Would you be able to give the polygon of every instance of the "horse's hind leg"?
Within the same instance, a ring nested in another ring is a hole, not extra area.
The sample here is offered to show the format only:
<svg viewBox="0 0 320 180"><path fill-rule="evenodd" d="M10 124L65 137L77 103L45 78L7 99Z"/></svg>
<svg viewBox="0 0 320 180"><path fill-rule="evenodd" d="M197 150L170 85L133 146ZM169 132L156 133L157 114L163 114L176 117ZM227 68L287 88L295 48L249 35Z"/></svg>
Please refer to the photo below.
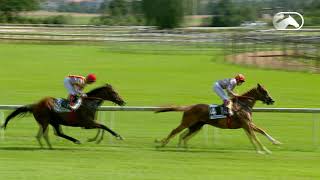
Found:
<svg viewBox="0 0 320 180"><path fill-rule="evenodd" d="M49 133L49 128L47 127L43 134L43 136L50 150L51 148L52 150L52 146L49 140L48 131Z"/></svg>
<svg viewBox="0 0 320 180"><path fill-rule="evenodd" d="M49 148L52 149L52 147L48 139L48 121L45 120L41 121L37 119L38 125L39 123L39 128L38 132L36 136L36 138L41 148L43 148L43 145L41 141L41 137L45 137L44 138Z"/></svg>
<svg viewBox="0 0 320 180"><path fill-rule="evenodd" d="M37 135L35 136L41 148L43 148L43 145L41 141L41 137L43 136L43 132L42 127L39 123L39 129Z"/></svg>
<svg viewBox="0 0 320 180"><path fill-rule="evenodd" d="M200 131L201 128L203 127L204 123L200 122L196 124L191 126L188 130L187 133L182 134L182 137L180 137L182 142L183 142L184 147L187 147L187 142ZM180 145L180 142L179 143Z"/></svg>
<svg viewBox="0 0 320 180"><path fill-rule="evenodd" d="M186 130L182 133L180 134L179 138L178 147L182 147L183 138L188 134L190 130L188 129ZM185 143L183 146L184 147L185 147Z"/></svg>
<svg viewBox="0 0 320 180"><path fill-rule="evenodd" d="M59 124L51 124L55 130L55 134L60 137L64 138L73 142L76 144L80 144L80 141L64 134L62 131L62 130Z"/></svg>
<svg viewBox="0 0 320 180"><path fill-rule="evenodd" d="M251 124L251 126L253 129L255 131L263 135L275 145L281 145L282 143L278 141L268 134L262 129L253 124Z"/></svg>
<svg viewBox="0 0 320 180"><path fill-rule="evenodd" d="M170 140L172 138L177 134L182 131L182 130L186 128L186 126L182 124L180 124L177 128L173 129L169 135L165 138L160 141L161 142L161 146L164 147Z"/></svg>

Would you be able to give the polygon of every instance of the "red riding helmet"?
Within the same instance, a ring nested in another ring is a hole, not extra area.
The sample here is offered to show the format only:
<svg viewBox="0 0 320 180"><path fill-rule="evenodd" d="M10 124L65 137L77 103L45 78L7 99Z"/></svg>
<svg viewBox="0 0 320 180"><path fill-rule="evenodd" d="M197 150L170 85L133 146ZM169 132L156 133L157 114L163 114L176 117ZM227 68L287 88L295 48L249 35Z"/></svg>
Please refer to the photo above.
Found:
<svg viewBox="0 0 320 180"><path fill-rule="evenodd" d="M241 74L237 74L239 75L236 75L235 79L239 82L245 82L245 76Z"/></svg>
<svg viewBox="0 0 320 180"><path fill-rule="evenodd" d="M87 80L87 81L91 82L95 82L96 80L96 75L94 74L88 74L86 78Z"/></svg>

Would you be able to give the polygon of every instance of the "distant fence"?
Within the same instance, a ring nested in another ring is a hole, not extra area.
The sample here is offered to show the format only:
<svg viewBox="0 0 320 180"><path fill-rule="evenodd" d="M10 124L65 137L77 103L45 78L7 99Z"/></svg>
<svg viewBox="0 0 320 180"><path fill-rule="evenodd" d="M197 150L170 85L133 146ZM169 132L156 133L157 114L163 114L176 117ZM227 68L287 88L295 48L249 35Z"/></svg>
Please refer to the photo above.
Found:
<svg viewBox="0 0 320 180"><path fill-rule="evenodd" d="M171 30L160 30L150 26L99 26L55 25L16 25L0 24L0 41L24 41L37 42L90 43L106 44L106 48L111 51L154 52L170 53L170 51L197 54L213 54L216 58L217 52L221 52L225 57L225 61L236 64L254 66L264 68L279 69L295 71L304 71L320 73L320 28L304 28L298 31L278 31L269 27L258 28L238 27L224 27L220 28L214 27L199 27L179 28ZM152 47L157 44L155 49L150 49L145 46L137 46L138 43L151 45L147 47ZM164 46L160 48L159 44L164 45L168 44L173 45L178 48L172 48Z"/></svg>
<svg viewBox="0 0 320 180"><path fill-rule="evenodd" d="M226 56L226 61L233 63L258 67L276 69L280 69L296 71L306 71L320 73L320 29L313 29L307 30L293 31L262 30L247 32L239 32L231 34L226 37L226 45L225 50Z"/></svg>

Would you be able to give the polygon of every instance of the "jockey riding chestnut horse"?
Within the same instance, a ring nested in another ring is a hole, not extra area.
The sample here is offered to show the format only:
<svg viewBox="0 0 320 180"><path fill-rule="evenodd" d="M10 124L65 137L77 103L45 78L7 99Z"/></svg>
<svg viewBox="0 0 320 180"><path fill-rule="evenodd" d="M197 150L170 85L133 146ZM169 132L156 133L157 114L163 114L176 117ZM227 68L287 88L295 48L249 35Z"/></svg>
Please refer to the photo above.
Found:
<svg viewBox="0 0 320 180"><path fill-rule="evenodd" d="M230 99L233 105L232 107L233 115L218 119L209 119L209 105L205 104L198 104L187 106L183 106L163 107L155 113L174 111L182 111L183 115L181 123L174 129L169 133L169 135L161 140L156 140L162 147L166 145L173 137L185 129L188 129L180 135L179 142L179 147L182 142L185 147L189 139L194 135L206 124L225 129L237 129L242 128L246 133L250 141L253 145L258 153L272 153L264 146L262 144L258 138L255 134L255 131L263 135L275 145L282 144L276 140L268 134L262 129L255 125L252 119L252 110L255 104L258 100L268 105L274 104L274 101L269 95L268 91L262 86L258 83L257 87L253 88L247 92L239 96L236 96Z"/></svg>

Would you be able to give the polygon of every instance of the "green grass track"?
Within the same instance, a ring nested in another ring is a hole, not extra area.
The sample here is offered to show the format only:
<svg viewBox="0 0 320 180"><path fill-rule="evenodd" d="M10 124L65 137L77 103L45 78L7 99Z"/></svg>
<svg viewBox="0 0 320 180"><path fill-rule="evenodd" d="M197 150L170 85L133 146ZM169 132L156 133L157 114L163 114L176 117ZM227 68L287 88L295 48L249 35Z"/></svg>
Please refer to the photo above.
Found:
<svg viewBox="0 0 320 180"><path fill-rule="evenodd" d="M191 140L189 149L176 148L177 138L173 139L166 148L155 148L154 139L164 137L180 123L181 113L154 114L150 112L110 112L99 114L99 119L126 138L119 142L107 134L101 144L87 143L86 139L95 135L96 130L86 130L78 128L63 128L65 133L79 139L83 144L77 145L55 136L51 127L49 133L54 150L40 149L34 137L37 131L38 126L32 116L13 119L0 139L0 179L53 180L80 180L84 179L101 180L109 179L130 180L198 179L251 180L261 179L272 180L320 179L320 141L320 115L300 114L254 113L254 122L284 144L279 147L271 145L263 136L257 135L263 144L273 151L272 155L257 155L245 134L242 130L225 130L207 127ZM87 87L86 91L106 83L112 84L126 101L128 106L188 105L198 103L221 103L212 90L212 85L215 80L233 76L237 73L244 73L248 81L236 90L241 94L260 83L266 87L276 103L272 106L267 106L259 102L256 107L319 107L320 98L320 76L317 74L258 69L223 63L222 52L216 50L203 53L182 52L180 47L169 45L165 47L155 44L138 46L140 49L147 48L148 52L117 51L112 44L98 45L38 44L0 43L0 104L27 104L35 102L45 96L66 97L67 93L63 86L63 77L69 74L81 74L94 73L98 76L97 84ZM167 54L163 49L167 49L171 51ZM103 105L113 105L109 101ZM111 115L116 119L110 122ZM157 47L162 50L156 54ZM155 51L150 53L150 47ZM11 111L4 111L6 115ZM122 48L127 48L123 43Z"/></svg>

